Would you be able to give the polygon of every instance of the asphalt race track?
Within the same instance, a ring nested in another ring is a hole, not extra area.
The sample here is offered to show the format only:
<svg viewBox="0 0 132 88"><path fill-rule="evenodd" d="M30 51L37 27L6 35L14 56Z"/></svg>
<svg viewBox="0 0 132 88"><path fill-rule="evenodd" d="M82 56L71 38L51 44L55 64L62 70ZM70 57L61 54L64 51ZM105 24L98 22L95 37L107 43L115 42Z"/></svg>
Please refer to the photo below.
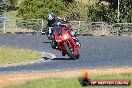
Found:
<svg viewBox="0 0 132 88"><path fill-rule="evenodd" d="M79 39L82 44L82 47L79 49L80 53L81 56L79 60L69 60L67 56L66 57L62 57L61 54L61 52L54 50L50 47L50 42L45 35L26 35L8 34L0 34L0 46L10 46L15 47L26 48L38 51L52 53L56 55L58 57L53 60L49 60L45 62L32 64L22 65L18 66L0 67L0 73L5 72L13 72L30 71L34 71L53 70L70 69L83 68L81 67L88 68L95 68L106 67L113 66L111 67L127 66L131 66L132 64L132 37L128 37L106 36L97 37L89 36L78 36Z"/></svg>

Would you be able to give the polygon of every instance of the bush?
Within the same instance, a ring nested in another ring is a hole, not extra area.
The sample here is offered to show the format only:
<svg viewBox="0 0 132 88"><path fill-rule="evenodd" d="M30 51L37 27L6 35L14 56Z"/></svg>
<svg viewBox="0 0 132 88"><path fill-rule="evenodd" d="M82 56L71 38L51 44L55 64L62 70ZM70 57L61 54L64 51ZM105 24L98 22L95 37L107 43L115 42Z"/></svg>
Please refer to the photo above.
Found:
<svg viewBox="0 0 132 88"><path fill-rule="evenodd" d="M89 11L90 14L89 14L91 21L96 21L94 22L98 21L102 21L100 22L105 21L107 21L107 17L108 13L107 15L108 6L101 3L96 3L88 7Z"/></svg>
<svg viewBox="0 0 132 88"><path fill-rule="evenodd" d="M40 30L40 29L42 26L42 19L38 20L40 19L36 20L38 19L19 19L16 21L17 27L18 28L23 28L36 30Z"/></svg>
<svg viewBox="0 0 132 88"><path fill-rule="evenodd" d="M65 5L63 1L61 0L25 0L20 6L18 12L18 16L17 14L18 17L27 18L42 18L46 19L48 13L51 12L52 12L57 15L63 15L63 14L65 10L63 9L65 9Z"/></svg>
<svg viewBox="0 0 132 88"><path fill-rule="evenodd" d="M68 15L72 21L73 20L86 21L87 21L88 14L87 16L88 12L87 13L88 8L87 10L87 4L86 4L79 2L72 2L74 3L69 3L67 6L67 8L66 13L67 11L66 15Z"/></svg>
<svg viewBox="0 0 132 88"><path fill-rule="evenodd" d="M120 0L120 6L119 4L120 10L119 8L120 13L119 22L122 23L120 22L125 23L131 23L132 21L132 0ZM107 21L111 23L117 23L118 21L117 15L118 13L118 9L117 11L118 7L118 0L112 0L110 3L108 12L108 16L106 17L108 17Z"/></svg>
<svg viewBox="0 0 132 88"><path fill-rule="evenodd" d="M117 14L118 1L116 0L114 0L110 1L108 5L105 5L99 2L93 4L89 3L76 2L73 0L25 0L20 6L18 12L18 17L27 18L42 18L46 19L47 15L49 12L53 12L55 14L59 16L66 16L68 15L71 19L72 20L92 21L104 21L110 23L114 23L118 22ZM119 22L132 22L132 0L120 0L120 20Z"/></svg>
<svg viewBox="0 0 132 88"><path fill-rule="evenodd" d="M1 0L0 1L0 15L2 15L5 9L6 4Z"/></svg>

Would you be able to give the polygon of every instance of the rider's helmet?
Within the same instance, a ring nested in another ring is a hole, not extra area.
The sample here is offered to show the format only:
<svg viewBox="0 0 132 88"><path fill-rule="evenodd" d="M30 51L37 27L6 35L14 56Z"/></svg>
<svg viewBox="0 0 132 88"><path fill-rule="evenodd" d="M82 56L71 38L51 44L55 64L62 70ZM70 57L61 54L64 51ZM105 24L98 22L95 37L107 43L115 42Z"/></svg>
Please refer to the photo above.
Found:
<svg viewBox="0 0 132 88"><path fill-rule="evenodd" d="M55 21L55 15L53 13L49 13L47 19L47 21Z"/></svg>

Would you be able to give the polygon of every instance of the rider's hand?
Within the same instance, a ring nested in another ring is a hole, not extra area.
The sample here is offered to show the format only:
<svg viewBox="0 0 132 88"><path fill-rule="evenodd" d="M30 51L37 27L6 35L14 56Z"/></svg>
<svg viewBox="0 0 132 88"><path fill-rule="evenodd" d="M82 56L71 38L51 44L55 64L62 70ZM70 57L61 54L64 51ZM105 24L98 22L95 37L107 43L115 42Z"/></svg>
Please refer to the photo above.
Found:
<svg viewBox="0 0 132 88"><path fill-rule="evenodd" d="M58 22L57 24L58 26L61 25L61 22Z"/></svg>

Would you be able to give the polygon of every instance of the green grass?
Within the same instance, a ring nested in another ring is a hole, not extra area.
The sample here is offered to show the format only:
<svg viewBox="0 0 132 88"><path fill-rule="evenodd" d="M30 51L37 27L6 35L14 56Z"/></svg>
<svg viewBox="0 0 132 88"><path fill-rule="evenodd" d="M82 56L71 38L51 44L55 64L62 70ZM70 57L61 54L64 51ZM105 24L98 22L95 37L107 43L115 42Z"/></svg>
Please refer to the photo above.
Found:
<svg viewBox="0 0 132 88"><path fill-rule="evenodd" d="M0 34L4 33L3 32L1 28L0 29Z"/></svg>
<svg viewBox="0 0 132 88"><path fill-rule="evenodd" d="M15 20L17 13L17 11L11 11L3 13L9 18L14 18Z"/></svg>
<svg viewBox="0 0 132 88"><path fill-rule="evenodd" d="M39 58L41 54L38 52L33 51L26 49L14 48L10 47L6 47L2 46L4 47L0 47L0 64L16 63L21 62L25 62L37 59Z"/></svg>
<svg viewBox="0 0 132 88"><path fill-rule="evenodd" d="M19 84L11 86L5 87L6 88L85 88L81 86L78 80L78 78L45 78L43 79L31 81L29 81L24 84ZM123 73L121 74L106 75L94 76L90 76L91 79L130 79L132 82L132 74L128 73ZM88 87L84 87L87 88L132 88L132 86L86 86Z"/></svg>

